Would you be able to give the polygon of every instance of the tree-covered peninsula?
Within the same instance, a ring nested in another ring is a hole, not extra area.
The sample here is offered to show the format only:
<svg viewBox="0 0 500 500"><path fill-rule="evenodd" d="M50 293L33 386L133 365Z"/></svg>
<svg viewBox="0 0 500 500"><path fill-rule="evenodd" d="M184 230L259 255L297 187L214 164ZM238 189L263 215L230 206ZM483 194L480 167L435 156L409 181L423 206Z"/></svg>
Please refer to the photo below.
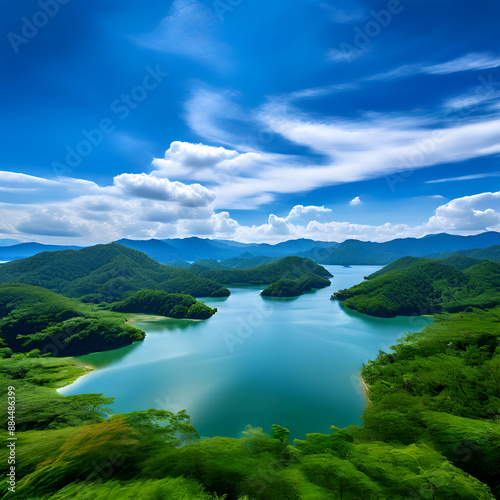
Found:
<svg viewBox="0 0 500 500"><path fill-rule="evenodd" d="M489 308L500 304L500 263L474 259L459 254L455 254L443 260L409 257L401 258L368 277L366 281L349 289L337 291L331 298L341 300L344 306L360 312L379 317L393 317L399 315L419 315L462 311L472 307Z"/></svg>
<svg viewBox="0 0 500 500"><path fill-rule="evenodd" d="M0 284L0 347L6 356L16 352L27 352L38 350L43 354L55 356L72 356L118 348L145 339L145 332L126 323L127 317L117 312L156 314L174 318L207 319L217 312L189 295L181 294L172 294L156 290L142 290L123 300L106 306L107 311L92 305L84 304L78 300L65 297L44 288L21 284Z"/></svg>
<svg viewBox="0 0 500 500"><path fill-rule="evenodd" d="M171 267L163 265L140 252L115 243L105 245L98 245L78 250L68 250L42 253L29 258L5 263L0 266L0 283L22 283L43 287L66 296L80 298L87 302L112 302L120 300L141 289L156 289L171 293L183 293L198 297L217 297L230 295L229 290L217 282L197 275L185 269Z"/></svg>
<svg viewBox="0 0 500 500"><path fill-rule="evenodd" d="M207 319L217 312L217 308L211 308L200 302L196 301L192 296L184 294L170 294L160 290L141 290L121 301L113 303L109 307L112 311L132 313L140 313L155 314L168 317L180 319Z"/></svg>
<svg viewBox="0 0 500 500"><path fill-rule="evenodd" d="M144 332L126 323L126 318L121 315L104 314L76 300L65 297L40 287L20 284L1 284L0 289L0 344L5 355L10 355L14 352L27 352L38 349L41 353L56 356L71 356L112 349L128 345L135 341L143 340L145 336Z"/></svg>

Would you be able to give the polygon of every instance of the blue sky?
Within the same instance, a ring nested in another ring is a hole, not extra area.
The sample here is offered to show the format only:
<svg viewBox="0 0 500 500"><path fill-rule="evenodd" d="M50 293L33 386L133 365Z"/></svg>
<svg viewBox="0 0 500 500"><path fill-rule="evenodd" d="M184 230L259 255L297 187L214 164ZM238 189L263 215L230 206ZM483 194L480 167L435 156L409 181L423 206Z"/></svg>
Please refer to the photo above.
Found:
<svg viewBox="0 0 500 500"><path fill-rule="evenodd" d="M0 24L0 82L2 99L0 165L0 240L82 244L109 241L123 237L137 238L198 236L274 242L301 237L332 241L354 238L377 241L442 232L469 234L500 229L500 41L497 37L500 7L496 2L404 0L366 1L277 0L272 2L254 0L174 1L23 0L6 6Z"/></svg>

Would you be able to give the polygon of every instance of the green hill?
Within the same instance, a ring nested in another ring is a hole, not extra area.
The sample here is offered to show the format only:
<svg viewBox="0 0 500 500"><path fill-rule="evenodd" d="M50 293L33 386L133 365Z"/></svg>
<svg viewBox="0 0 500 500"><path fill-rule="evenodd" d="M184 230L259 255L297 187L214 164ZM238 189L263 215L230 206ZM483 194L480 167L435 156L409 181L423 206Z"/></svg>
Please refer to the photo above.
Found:
<svg viewBox="0 0 500 500"><path fill-rule="evenodd" d="M494 245L489 247L483 248L466 250L462 250L455 252L457 254L458 254L475 259L488 260L496 261L500 261L500 245ZM449 257L454 254L454 252L444 252L442 253L431 254L426 257L440 259L445 259Z"/></svg>
<svg viewBox="0 0 500 500"><path fill-rule="evenodd" d="M267 296L297 296L314 288L323 288L331 285L327 278L332 277L328 270L309 259L293 256L283 258L273 263L259 266L249 269L211 269L198 265L191 266L190 270L202 277L217 281L224 284L244 284L255 285L272 284L261 293Z"/></svg>
<svg viewBox="0 0 500 500"><path fill-rule="evenodd" d="M260 294L264 296L279 297L294 297L313 290L316 289L324 288L331 285L330 281L327 279L309 272L308 274L295 280L283 279L276 281L264 289Z"/></svg>
<svg viewBox="0 0 500 500"><path fill-rule="evenodd" d="M185 269L189 268L191 264L188 262L181 259L176 259L171 261L165 262L165 265L172 267L176 267L185 268Z"/></svg>
<svg viewBox="0 0 500 500"><path fill-rule="evenodd" d="M249 269L234 269L230 270L220 269L204 269L198 271L199 276L217 281L224 284L252 284L256 285L273 283L281 279L287 279L294 280L312 274L326 278L333 276L325 268L306 258L292 256L283 258L273 264L262 265Z"/></svg>
<svg viewBox="0 0 500 500"><path fill-rule="evenodd" d="M57 356L70 356L117 348L130 344L135 341L143 340L145 336L144 332L125 323L125 318L94 311L87 306L74 299L67 298L40 287L18 284L1 284L0 289L0 344L9 350L27 352L37 348L44 354L51 354Z"/></svg>
<svg viewBox="0 0 500 500"><path fill-rule="evenodd" d="M459 255L454 255L442 261L433 259L404 257L368 277L366 281L346 290L341 290L333 295L332 299L342 300L344 306L370 315L382 317L393 317L398 315L433 314L444 311L451 312L461 311L471 307L487 308L500 304L500 264L492 261L480 261Z"/></svg>
<svg viewBox="0 0 500 500"><path fill-rule="evenodd" d="M230 259L223 260L219 262L222 267L228 269L248 269L263 265L271 264L276 262L280 259L274 257L260 256L253 256L250 252L237 257Z"/></svg>
<svg viewBox="0 0 500 500"><path fill-rule="evenodd" d="M172 293L183 293L198 297L229 295L229 291L219 283L196 275L185 269L164 266L140 252L115 243L105 245L99 245L79 250L67 250L55 252L45 252L23 260L9 262L0 266L0 283L23 283L43 287L70 297L78 297L87 302L111 302L122 299L141 289L157 289Z"/></svg>

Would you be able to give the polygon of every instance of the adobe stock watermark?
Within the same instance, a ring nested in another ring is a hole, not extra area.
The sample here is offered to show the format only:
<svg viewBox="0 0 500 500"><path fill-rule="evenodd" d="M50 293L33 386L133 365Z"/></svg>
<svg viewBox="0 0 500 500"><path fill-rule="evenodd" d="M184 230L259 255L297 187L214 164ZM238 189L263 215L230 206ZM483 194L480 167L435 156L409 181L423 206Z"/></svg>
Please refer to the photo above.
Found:
<svg viewBox="0 0 500 500"><path fill-rule="evenodd" d="M52 166L57 175L66 175L81 165L84 159L93 153L93 151L103 143L105 137L115 131L117 127L116 120L123 121L130 117L131 112L139 106L139 104L146 100L150 92L158 88L160 85L169 74L160 70L160 65L156 65L156 68L146 66L146 73L142 79L141 83L135 86L127 93L122 93L119 98L112 101L110 105L110 110L114 117L105 117L101 119L95 128L90 129L83 129L81 132L82 138L73 146L69 145L65 147L66 153L64 163L56 161L52 162Z"/></svg>
<svg viewBox="0 0 500 500"><path fill-rule="evenodd" d="M244 0L214 0L212 5L218 17L221 22L225 20L226 13L230 13L234 12L235 8L241 4Z"/></svg>
<svg viewBox="0 0 500 500"><path fill-rule="evenodd" d="M39 32L49 24L50 20L57 16L60 11L61 6L67 5L71 0L40 0L36 3L40 8L29 18L24 15L21 19L22 25L18 33L14 32L10 32L6 35L16 55L20 52L20 47L27 44L38 35Z"/></svg>
<svg viewBox="0 0 500 500"><path fill-rule="evenodd" d="M401 0L389 0L385 9L378 11L370 10L370 19L363 27L357 26L354 29L354 34L352 43L345 42L341 42L337 51L349 64L360 52L366 50L375 38L379 36L392 22L395 16L400 15L404 10ZM409 2L412 0L406 0Z"/></svg>

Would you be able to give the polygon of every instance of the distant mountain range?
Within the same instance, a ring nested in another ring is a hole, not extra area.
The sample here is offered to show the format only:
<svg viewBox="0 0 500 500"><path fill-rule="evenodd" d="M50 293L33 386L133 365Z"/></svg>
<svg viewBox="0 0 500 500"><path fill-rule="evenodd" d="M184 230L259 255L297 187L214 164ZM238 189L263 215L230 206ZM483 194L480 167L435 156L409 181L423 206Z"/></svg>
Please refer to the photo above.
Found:
<svg viewBox="0 0 500 500"><path fill-rule="evenodd" d="M175 261L193 261L204 259L224 260L243 257L247 259L257 257L264 261L263 257L281 258L292 255L307 257L320 264L345 265L384 265L406 256L422 257L431 255L438 258L436 254L449 253L441 258L445 258L455 251L471 257L493 259L492 254L482 257L478 254L470 255L464 252L500 245L500 232L486 232L473 236L464 236L450 235L446 233L431 235L421 238L411 238L397 239L382 243L366 242L355 240L347 240L341 243L324 242L305 239L291 240L273 245L267 244L249 244L226 240L214 240L195 237L158 240L159 239L141 240L122 239L115 242L129 248L140 251L157 261L164 263ZM37 243L23 243L9 246L0 246L0 261L14 260L30 257L42 252L69 249L76 249L80 247L45 245Z"/></svg>
<svg viewBox="0 0 500 500"><path fill-rule="evenodd" d="M27 258L43 252L73 249L79 249L82 247L70 246L47 245L33 242L34 243L23 243L7 246L0 246L0 261L7 261Z"/></svg>
<svg viewBox="0 0 500 500"><path fill-rule="evenodd" d="M266 244L248 244L230 241L214 240L192 237L183 239L170 239L160 240L156 239L144 240L122 239L115 242L119 244L144 253L155 260L164 263L177 260L192 261L203 259L214 259L218 260L235 258L246 252L250 252L252 256L261 256L281 258L287 256L308 251L316 247L321 248L331 247L335 243L301 239L288 241L274 245ZM55 251L69 249L79 249L83 247L45 245L37 243L25 243L15 245L0 247L0 261L15 260L30 257L45 251Z"/></svg>
<svg viewBox="0 0 500 500"><path fill-rule="evenodd" d="M500 232L486 232L472 236L463 236L451 235L444 233L432 235L417 239L413 238L397 239L382 243L364 242L357 240L347 240L330 248L316 247L309 251L297 254L300 256L307 257L321 264L340 265L385 265L398 259L407 256L422 257L445 252L461 252L473 249L480 249L500 244Z"/></svg>

